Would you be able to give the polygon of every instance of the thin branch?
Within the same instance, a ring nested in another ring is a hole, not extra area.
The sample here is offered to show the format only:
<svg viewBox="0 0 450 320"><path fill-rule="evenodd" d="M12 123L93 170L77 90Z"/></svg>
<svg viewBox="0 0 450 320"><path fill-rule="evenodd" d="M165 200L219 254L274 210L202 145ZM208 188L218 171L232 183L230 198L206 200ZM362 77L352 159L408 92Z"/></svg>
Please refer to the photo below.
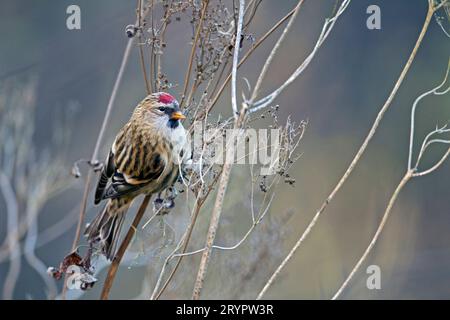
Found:
<svg viewBox="0 0 450 320"><path fill-rule="evenodd" d="M433 5L433 11L436 11L440 9L446 5L449 0L442 0L438 5L434 7L433 1L435 0L429 0L429 3L432 7Z"/></svg>
<svg viewBox="0 0 450 320"><path fill-rule="evenodd" d="M25 241L24 248L24 252L25 258L30 266L32 267L45 283L47 287L47 299L52 300L57 296L58 290L54 279L48 276L47 269L46 265L37 257L35 251L38 235L37 213L40 206L35 203L31 200L29 200L30 204L26 214L30 217L27 235ZM38 200L35 202L39 202Z"/></svg>
<svg viewBox="0 0 450 320"><path fill-rule="evenodd" d="M0 264L7 259L8 255L8 242L10 237L17 239L18 242L20 242L27 232L31 219L36 218L31 216L26 216L25 218L20 220L16 229L12 233L7 235L4 241L0 247ZM64 183L55 183L54 181L51 187L55 190L50 190L48 186L42 187L45 188L47 193L46 197L46 201L48 201L53 197L59 194L68 189L67 186L67 182L64 178ZM60 232L65 232L57 229L57 234L55 236L51 235L49 237L57 237ZM72 226L77 218L72 216L72 221L73 219ZM38 214L38 211L33 214ZM65 218L61 219L65 221Z"/></svg>
<svg viewBox="0 0 450 320"><path fill-rule="evenodd" d="M238 115L237 96L237 92L236 88L237 84L237 69L239 58L239 53L241 41L244 13L243 13L245 1L240 1L239 12L239 17L238 21L237 28L235 43L235 47L233 53L232 72L231 93L232 111L233 109L235 119L237 119Z"/></svg>
<svg viewBox="0 0 450 320"><path fill-rule="evenodd" d="M64 234L76 223L77 219L77 215L78 207L72 209L68 215L64 215L62 219L52 225L48 227L39 234L36 245L36 249L41 247L45 245L55 239ZM8 249L8 240L4 240L6 241L5 246L0 249L0 264L7 260L9 252ZM15 237L18 236L20 237L24 234L18 234L15 232L11 236ZM29 223L29 218L25 222ZM23 254L27 252L25 248ZM25 229L24 233L27 231Z"/></svg>
<svg viewBox="0 0 450 320"><path fill-rule="evenodd" d="M155 73L155 64L156 60L155 47L156 35L154 17L154 7L155 3L154 0L151 0L151 4L150 5L152 9L150 18L151 20L151 32L152 36L151 47L149 58L150 62L150 71L151 79L155 81L154 85L157 91L159 90L159 83L156 78Z"/></svg>
<svg viewBox="0 0 450 320"><path fill-rule="evenodd" d="M241 246L248 238L255 229L257 225L261 222L267 213L271 206L273 200L275 196L275 191L271 195L269 200L266 206L261 208L257 219L252 217L252 223L250 227L240 240L235 244L230 246L220 245L213 245L212 248L215 249L227 251L234 250ZM204 252L207 249L204 246L203 248L188 252L183 252L178 254L174 254L167 259L169 260L172 258L189 256ZM266 193L262 202L265 202L266 196L267 198L267 193ZM174 250L175 252L178 248Z"/></svg>
<svg viewBox="0 0 450 320"><path fill-rule="evenodd" d="M165 41L165 35L167 30L169 17L169 13L173 6L173 1L170 1L169 5L168 6L165 10L162 24L160 29L157 34L160 34L160 47L162 47L162 45ZM157 65L156 70L157 68L157 73L155 81L156 83L156 87L157 91L160 91L160 81L162 74L162 54L158 54L156 63Z"/></svg>
<svg viewBox="0 0 450 320"><path fill-rule="evenodd" d="M200 210L201 206L198 199L197 199L194 207L194 211L191 217L191 220L185 233L177 246L170 255L166 258L156 284L151 295L150 300L157 300L165 290L173 278L180 265L183 255L178 255L179 258L176 263L173 269L164 283L160 290L160 287L166 267L170 261L175 255L176 251L180 248L182 248L182 254L186 251L188 244Z"/></svg>
<svg viewBox="0 0 450 320"><path fill-rule="evenodd" d="M117 93L123 77L124 72L130 56L132 46L134 42L134 37L128 38L128 40L122 59L121 63L105 113L100 131L98 135L90 163L94 165L98 163L98 154L103 138L115 101ZM86 211L87 202L93 177L93 170L89 170L86 179L80 209L76 232L72 245L72 252L76 249L81 236L81 232L84 224L84 218ZM62 298L65 299L67 288L65 278L63 287ZM140 9L138 16L146 16L150 7L147 7L142 14ZM135 25L140 25L140 21L136 21Z"/></svg>
<svg viewBox="0 0 450 320"><path fill-rule="evenodd" d="M113 89L107 106L105 115L102 124L91 159L91 163L97 163L98 154L103 137L114 105L117 93L122 80L125 68L129 58L132 46L133 39L129 39L123 56L121 64ZM76 248L81 234L81 230L83 226L83 222L85 213L87 200L89 192L91 180L93 174L92 170L90 170L86 180L83 199L80 210L80 218L77 227L76 235L72 247L72 251Z"/></svg>
<svg viewBox="0 0 450 320"><path fill-rule="evenodd" d="M285 82L270 94L262 98L255 102L253 101L250 102L250 113L256 112L267 107L291 84L298 78L309 65L326 39L327 39L339 17L344 13L351 1L352 0L344 0L341 4L337 12L332 18L326 19L319 37L311 53L307 57L297 68Z"/></svg>
<svg viewBox="0 0 450 320"><path fill-rule="evenodd" d="M38 238L36 247L39 248L45 245L64 234L71 228L74 226L77 221L77 216L76 214L78 210L77 206L71 210L69 214L64 216L64 217L40 232Z"/></svg>
<svg viewBox="0 0 450 320"><path fill-rule="evenodd" d="M445 154L436 164L426 171L421 172L417 172L417 168L420 163L420 161L428 146L434 143L439 143L450 144L450 141L439 139L431 139L434 134L442 134L450 131L450 129L446 129L447 125L445 126L441 128L437 128L429 133L423 140L422 145L416 164L414 168L411 167L412 149L413 141L410 140L408 165L406 173L398 185L391 197L382 219L369 245L344 282L332 298L334 300L340 296L371 251L376 243L385 225L391 210L400 192L410 179L428 174L434 171L441 166L450 154L450 147ZM410 136L413 140L415 124L415 112L418 102L427 95L434 93L434 94L445 84L448 73L448 69L444 80L441 85L421 95L415 100L411 109L411 121Z"/></svg>
<svg viewBox="0 0 450 320"><path fill-rule="evenodd" d="M366 249L364 253L359 260L352 270L347 278L332 298L332 300L336 300L340 296L342 292L347 286L349 282L357 271L361 265L365 260L375 244L385 225L390 213L393 206L400 192L406 184L413 176L412 170L408 170L396 188L383 215L383 217L369 245Z"/></svg>
<svg viewBox="0 0 450 320"><path fill-rule="evenodd" d="M415 116L417 107L420 101L426 97L432 94L437 95L445 94L448 89L441 93L437 90L439 90L443 87L447 80L450 70L450 58L448 64L444 79L443 80L439 85L417 97L413 104L413 106L411 112L411 119L410 140L409 144L408 165L408 169L412 169L413 146L414 135L415 131Z"/></svg>
<svg viewBox="0 0 450 320"><path fill-rule="evenodd" d="M282 18L269 30L252 46L242 58L237 67L239 69L241 66L251 55L270 35L274 32L288 19L294 14L296 8L294 8ZM232 75L230 71L227 77L222 84L216 95L215 95L210 104L209 104L205 113L208 114L217 102L224 91L226 87L231 80Z"/></svg>
<svg viewBox="0 0 450 320"><path fill-rule="evenodd" d="M231 170L232 164L230 163L226 163L223 170L217 193L216 199L213 210L207 237L205 248L201 260L194 287L192 298L194 300L200 299L200 295L203 287L204 279L206 275L213 244L218 226L222 209L223 202L227 187Z"/></svg>
<svg viewBox="0 0 450 320"><path fill-rule="evenodd" d="M437 143L446 144L450 144L450 140L440 139L431 139L433 135L438 134L442 134L450 132L450 129L445 129L447 125L442 128L437 128L439 129L434 130L427 135L423 141L422 146L419 152L419 154L417 158L415 166L411 169L417 172L419 164L426 150L433 144Z"/></svg>
<svg viewBox="0 0 450 320"><path fill-rule="evenodd" d="M111 289L120 264L123 257L133 237L150 201L151 195L146 195L128 231L117 252L113 259L108 271L102 290L101 297L102 300L107 300Z"/></svg>
<svg viewBox="0 0 450 320"><path fill-rule="evenodd" d="M98 135L90 163L94 165L98 163L98 155L104 135L115 101L119 87L121 83L126 66L128 62L134 41L134 37L129 38L124 52L119 70L110 96L100 131ZM76 233L72 246L72 251L76 249L78 243L81 235L81 231L83 227L84 218L86 210L87 201L93 176L93 171L90 169L86 178L82 201L80 208L79 218L77 226ZM139 11L139 17L145 17L150 9L150 7L146 7L143 12ZM136 21L135 25L139 25L140 21ZM64 290L66 289L64 285Z"/></svg>
<svg viewBox="0 0 450 320"><path fill-rule="evenodd" d="M8 248L10 255L10 264L3 286L3 300L9 300L13 298L14 289L20 272L21 266L20 256L21 254L19 240L11 237L12 238L8 238ZM0 191L2 194L6 204L7 224L7 229L9 235L18 226L18 204L16 200L16 196L8 178L1 170L0 172Z"/></svg>
<svg viewBox="0 0 450 320"><path fill-rule="evenodd" d="M376 243L381 233L384 228L392 208L400 192L403 188L412 178L426 175L433 172L443 164L450 154L450 147L445 154L434 166L427 170L419 173L415 173L414 169L408 169L406 173L398 185L396 189L392 195L388 205L383 215L383 217L369 245L361 257L353 268L349 275L341 286L332 298L332 300L338 299L351 280L362 264L364 262Z"/></svg>
<svg viewBox="0 0 450 320"><path fill-rule="evenodd" d="M433 172L444 163L447 158L449 157L450 153L450 148L449 148L442 158L434 165L430 168L426 170L421 172L417 172L412 175L415 177L417 177L424 176Z"/></svg>
<svg viewBox="0 0 450 320"><path fill-rule="evenodd" d="M202 27L203 22L205 18L206 13L209 2L209 0L203 0L202 5L202 10L200 20L198 23L197 29L195 35L192 45L191 51L189 59L188 68L185 75L183 91L181 98L180 104L182 107L186 95L193 64L197 43L199 39Z"/></svg>
<svg viewBox="0 0 450 320"><path fill-rule="evenodd" d="M297 16L304 1L305 0L299 0L289 21L275 45L271 51L271 52L267 58L260 73L254 88L250 101L254 101L259 93L259 90L270 65L278 50L284 40Z"/></svg>
<svg viewBox="0 0 450 320"><path fill-rule="evenodd" d="M197 196L190 223L187 229L185 234L182 238L179 247L181 247L182 242L182 249L181 253L184 254L186 251L190 240L192 235L192 232L194 228L201 208L209 195L213 189L213 187L218 180L223 170L214 178L207 191L205 195L200 199ZM179 258L164 284L161 288L157 294L158 289L163 276L165 267L172 258L169 254L161 271L156 285L150 299L159 299L161 295L165 290L173 278L181 263L183 256L181 255L178 256ZM178 247L174 252L178 251Z"/></svg>
<svg viewBox="0 0 450 320"><path fill-rule="evenodd" d="M202 255L194 287L192 298L194 300L200 299L200 295L202 290L204 281L207 271L212 250L222 210L223 203L229 180L232 164L228 161L224 166L220 181L216 198L212 213L211 219L206 241L205 250ZM237 106L236 88L237 74L238 54L240 47L241 36L244 16L245 0L239 0L239 8L237 28L235 41L232 70L232 86L231 95L232 107L235 118L238 111ZM245 116L245 112L241 112L239 117L235 119L235 128L239 128Z"/></svg>
<svg viewBox="0 0 450 320"><path fill-rule="evenodd" d="M129 58L134 38L130 38L127 43L118 74L116 78L112 92L108 103L103 121L96 143L91 159L91 163L93 164L98 162L97 158L102 140L114 105L117 93L122 80L125 68ZM78 222L75 237L72 244L72 252L76 249L81 236L82 229L84 225L84 219L86 211L87 202L94 173L93 170L89 170L86 178L83 195L81 203ZM64 284L62 296L64 300L67 288L66 284Z"/></svg>
<svg viewBox="0 0 450 320"><path fill-rule="evenodd" d="M148 80L147 72L145 64L143 47L142 46L142 0L138 0L138 10L137 8L138 14L138 23L139 41L138 48L139 46L139 51L141 67L143 74L145 84L147 93L151 94L153 90L152 86L152 82Z"/></svg>
<svg viewBox="0 0 450 320"><path fill-rule="evenodd" d="M414 60L418 50L422 42L427 31L434 12L431 4L430 3L424 23L418 38L412 51L393 89L385 103L379 112L367 136L344 174L320 208L316 213L303 233L285 258L268 280L260 292L257 297L258 300L262 298L286 265L309 234L317 222L319 218L353 171L374 135L386 112L390 106L409 70Z"/></svg>
<svg viewBox="0 0 450 320"><path fill-rule="evenodd" d="M251 226L241 239L234 245L230 246L224 246L214 245L213 248L223 250L233 250L237 249L240 245L246 241L246 240L256 227L262 220L265 216L270 208L275 195L275 192L273 192L265 208L260 214L257 219L253 221Z"/></svg>

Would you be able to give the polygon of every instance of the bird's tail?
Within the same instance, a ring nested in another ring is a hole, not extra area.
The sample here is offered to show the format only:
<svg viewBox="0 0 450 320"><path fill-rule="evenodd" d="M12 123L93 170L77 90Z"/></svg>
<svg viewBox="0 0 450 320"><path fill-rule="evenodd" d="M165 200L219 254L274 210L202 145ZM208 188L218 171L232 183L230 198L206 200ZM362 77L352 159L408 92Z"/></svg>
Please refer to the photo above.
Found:
<svg viewBox="0 0 450 320"><path fill-rule="evenodd" d="M94 244L99 243L102 254L106 256L108 260L112 260L114 257L121 229L125 215L131 203L131 199L115 198L117 199L109 199L105 207L94 219L88 226L85 231L85 236L86 234L90 244Z"/></svg>

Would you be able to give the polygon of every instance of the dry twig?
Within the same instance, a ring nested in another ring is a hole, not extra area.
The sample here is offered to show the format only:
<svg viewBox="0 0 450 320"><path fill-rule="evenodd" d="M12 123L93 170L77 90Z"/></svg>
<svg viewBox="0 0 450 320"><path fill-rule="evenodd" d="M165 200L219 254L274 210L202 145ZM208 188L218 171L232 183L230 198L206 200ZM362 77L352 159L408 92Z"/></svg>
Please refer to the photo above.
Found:
<svg viewBox="0 0 450 320"><path fill-rule="evenodd" d="M294 245L288 254L271 276L258 294L257 299L261 299L286 265L309 234L329 204L346 181L356 166L376 132L384 116L384 115L391 105L412 64L428 29L433 14L437 9L430 0L428 10L428 11L421 31L413 49L395 85L388 98L379 112L368 134L346 171L327 198L323 203L310 222L305 230Z"/></svg>
<svg viewBox="0 0 450 320"><path fill-rule="evenodd" d="M414 103L411 112L411 120L410 141L407 171L394 191L386 208L381 221L371 241L361 257L353 268L348 276L332 298L333 300L338 299L362 264L367 258L377 241L381 233L384 228L391 211L401 191L404 187L412 178L426 175L431 173L438 169L445 161L450 154L450 146L446 152L435 165L426 170L419 171L419 166L421 158L429 146L434 143L445 144L450 144L450 139L431 139L436 135L441 135L450 132L446 125L441 128L437 128L429 133L424 139L415 164L414 166L412 165L415 125L415 115L418 104L422 99L430 95L443 95L450 92L450 86L446 89L442 91L439 91L446 83L450 69L450 58L444 80L441 84L419 96Z"/></svg>

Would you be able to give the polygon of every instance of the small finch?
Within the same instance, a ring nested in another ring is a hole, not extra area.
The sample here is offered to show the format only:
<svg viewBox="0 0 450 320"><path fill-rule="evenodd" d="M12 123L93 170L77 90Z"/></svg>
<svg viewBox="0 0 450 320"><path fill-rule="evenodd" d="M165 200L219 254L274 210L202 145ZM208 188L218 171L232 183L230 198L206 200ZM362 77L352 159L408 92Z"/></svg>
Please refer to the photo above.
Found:
<svg viewBox="0 0 450 320"><path fill-rule="evenodd" d="M105 207L94 219L85 232L91 244L98 243L103 254L110 260L114 257L119 236L125 215L134 198L141 194L152 194L161 192L175 183L179 175L179 161L186 158L186 132L179 120L186 118L179 109L179 105L175 98L166 93L160 92L149 95L137 105L129 121L120 130L113 143L102 170L95 193L95 205L103 200L107 200Z"/></svg>

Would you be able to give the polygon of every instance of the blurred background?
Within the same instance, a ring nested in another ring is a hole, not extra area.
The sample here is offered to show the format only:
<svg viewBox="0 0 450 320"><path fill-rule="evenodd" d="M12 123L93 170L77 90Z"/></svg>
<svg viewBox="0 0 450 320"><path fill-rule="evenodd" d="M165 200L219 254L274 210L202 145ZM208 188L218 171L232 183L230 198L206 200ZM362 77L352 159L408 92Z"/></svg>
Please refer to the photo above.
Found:
<svg viewBox="0 0 450 320"><path fill-rule="evenodd" d="M0 209L0 291L2 298L27 299L44 299L61 290L62 284L46 276L47 267L56 266L71 249L87 166L79 165L84 176L76 180L70 173L74 161L90 158L126 44L125 26L135 22L136 1L107 0L39 1L0 0L0 125L0 138L2 162ZM214 251L205 286L204 298L254 298L305 228L314 214L346 169L394 85L416 41L427 12L427 0L355 0L349 6L308 68L278 99L281 118L291 115L295 121L308 120L308 126L299 150L302 154L291 174L296 180L295 186L281 184L268 215L244 244L234 251ZM410 71L363 158L304 244L265 297L277 299L328 299L334 294L370 241L392 193L406 170L411 106L417 96L441 83L449 58L450 42L434 19ZM373 251L341 297L349 299L450 299L450 164L448 160L438 171L425 177L412 180L401 193L386 227ZM157 221L141 232L133 247L119 272L110 298L148 298L163 262L189 221L189 211L178 198L176 209L166 219L170 233ZM262 91L267 92L279 85L311 51L325 19L333 10L335 0L306 1L270 70ZM237 242L251 225L248 207L250 188L242 168L236 168L233 173L216 243L232 245ZM127 120L134 107L146 94L139 62L138 49L134 48L119 91L100 157L104 158L117 131ZM170 92L179 97L189 56L192 31L183 20L168 30L163 66L173 87ZM450 121L450 95L425 98L417 114L417 139L421 140L427 132ZM256 39L296 5L296 0L271 1L263 0L249 31ZM185 258L174 282L162 298L190 298L199 261L199 255ZM280 33L278 31L265 42L241 68L239 75L254 83L261 66ZM208 205L201 213L190 249L200 248L204 242L210 211ZM381 267L381 290L367 290L365 269L373 263ZM87 292L69 290L68 299L98 299L105 272L98 271L99 284ZM381 31L366 28L367 7L373 3L381 8ZM75 3L81 8L81 30L68 30L66 8ZM229 88L215 109L217 114L230 112ZM423 162L425 166L433 163L445 149L435 147ZM8 165L8 156L18 156L21 169ZM88 221L100 210L88 201ZM18 226L21 235L8 240L6 234ZM14 171L13 181L7 178Z"/></svg>

